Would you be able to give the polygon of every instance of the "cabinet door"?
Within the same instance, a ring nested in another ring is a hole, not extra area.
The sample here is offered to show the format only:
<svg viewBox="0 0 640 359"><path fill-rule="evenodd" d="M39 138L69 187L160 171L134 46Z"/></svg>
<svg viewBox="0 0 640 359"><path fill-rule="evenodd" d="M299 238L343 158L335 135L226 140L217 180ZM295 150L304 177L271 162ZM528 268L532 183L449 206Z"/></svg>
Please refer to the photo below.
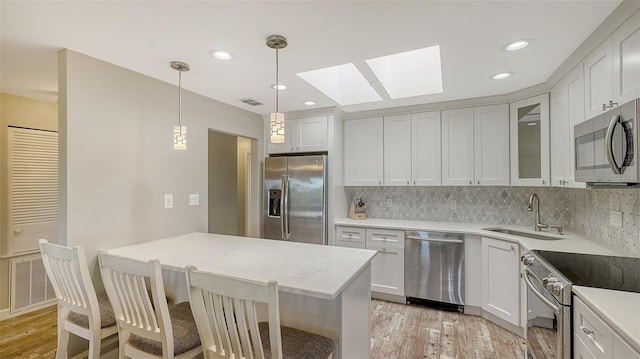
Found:
<svg viewBox="0 0 640 359"><path fill-rule="evenodd" d="M355 120L349 120L344 122L345 137L344 150L344 158L345 186L377 186L382 185L383 177L383 117L372 118Z"/></svg>
<svg viewBox="0 0 640 359"><path fill-rule="evenodd" d="M519 327L520 319L520 304L519 249L517 244L511 242L499 240L491 238L482 237L482 287L483 293L482 308L486 311Z"/></svg>
<svg viewBox="0 0 640 359"><path fill-rule="evenodd" d="M442 185L469 185L473 184L474 176L474 133L473 108L459 109L442 111Z"/></svg>
<svg viewBox="0 0 640 359"><path fill-rule="evenodd" d="M509 106L505 104L503 105L486 106L474 108L474 148L475 184L480 185L510 185L509 174Z"/></svg>
<svg viewBox="0 0 640 359"><path fill-rule="evenodd" d="M412 148L411 155L411 172L413 185L422 186L438 186L442 184L441 169L441 130L440 111L411 114L411 124L412 128L411 133L412 138L411 143Z"/></svg>
<svg viewBox="0 0 640 359"><path fill-rule="evenodd" d="M391 186L406 186L411 184L411 115L384 116L384 184Z"/></svg>
<svg viewBox="0 0 640 359"><path fill-rule="evenodd" d="M548 186L550 181L549 108L549 98L548 94L541 95L521 100L510 104L510 130L511 184L515 186Z"/></svg>
<svg viewBox="0 0 640 359"><path fill-rule="evenodd" d="M584 70L585 98L585 117L589 119L603 112L603 104L607 104L613 99L612 95L613 91L612 46L612 39L608 38L588 55L583 62Z"/></svg>
<svg viewBox="0 0 640 359"><path fill-rule="evenodd" d="M579 65L568 74L552 89L550 99L552 111L550 121L551 177L551 186L585 188L587 184L580 182L575 182L575 157L574 136L574 126L584 121L584 89L582 65Z"/></svg>
<svg viewBox="0 0 640 359"><path fill-rule="evenodd" d="M403 248L392 246L373 244L367 244L367 249L377 250L377 254L373 259L371 265L371 290L378 292L397 295L404 296L404 252Z"/></svg>
<svg viewBox="0 0 640 359"><path fill-rule="evenodd" d="M327 116L319 116L317 117L297 119L295 128L297 143L293 144L295 147L295 152L310 152L327 151L328 145L327 138L328 126Z"/></svg>
<svg viewBox="0 0 640 359"><path fill-rule="evenodd" d="M295 124L296 126L295 120L290 120L286 119L285 122L285 137L284 135L285 141L282 143L273 143L269 142L269 153L286 153L293 152L295 142L294 138L297 134L296 135Z"/></svg>
<svg viewBox="0 0 640 359"><path fill-rule="evenodd" d="M613 47L612 51L613 65L613 100L620 105L627 102L640 97L640 9L621 25L612 35Z"/></svg>
<svg viewBox="0 0 640 359"><path fill-rule="evenodd" d="M587 347L578 336L574 334L573 349L573 359L598 359L594 355Z"/></svg>
<svg viewBox="0 0 640 359"><path fill-rule="evenodd" d="M640 354L634 350L615 333L614 332L613 345L613 359L640 359Z"/></svg>

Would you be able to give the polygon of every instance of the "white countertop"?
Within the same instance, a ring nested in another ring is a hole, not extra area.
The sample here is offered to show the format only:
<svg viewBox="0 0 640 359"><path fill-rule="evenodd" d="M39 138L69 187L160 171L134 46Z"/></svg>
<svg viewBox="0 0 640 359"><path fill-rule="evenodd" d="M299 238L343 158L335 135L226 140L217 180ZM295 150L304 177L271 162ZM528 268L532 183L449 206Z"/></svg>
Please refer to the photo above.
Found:
<svg viewBox="0 0 640 359"><path fill-rule="evenodd" d="M538 233L527 227L512 226L497 224L475 224L451 222L439 222L408 220L384 219L369 218L362 220L356 220L345 218L335 221L335 226L346 226L391 229L410 230L427 230L439 232L452 232L497 238L518 243L527 250L548 250L564 252L622 256L629 256L629 254L617 249L608 247L604 245L570 232L560 236L556 235L551 230L542 233L561 238L557 240L530 239L491 231L483 229L495 227L513 229L525 232Z"/></svg>
<svg viewBox="0 0 640 359"><path fill-rule="evenodd" d="M281 291L328 299L335 299L341 292L371 261L377 252L372 250L346 248L262 239L201 233L192 233L185 235L168 238L108 250L109 253L144 261L159 259L164 268L182 271L186 265L194 265L200 270L258 281L277 280Z"/></svg>
<svg viewBox="0 0 640 359"><path fill-rule="evenodd" d="M579 286L573 286L573 292L595 312L622 338L633 348L640 353L640 293L626 292Z"/></svg>

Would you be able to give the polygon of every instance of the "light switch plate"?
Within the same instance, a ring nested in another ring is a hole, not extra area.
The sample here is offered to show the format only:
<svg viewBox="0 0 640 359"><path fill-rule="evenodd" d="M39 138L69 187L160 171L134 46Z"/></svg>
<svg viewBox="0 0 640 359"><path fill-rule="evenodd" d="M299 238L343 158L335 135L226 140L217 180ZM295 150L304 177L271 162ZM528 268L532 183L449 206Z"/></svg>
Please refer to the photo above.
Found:
<svg viewBox="0 0 640 359"><path fill-rule="evenodd" d="M616 211L612 210L611 212L610 210L610 224L614 226L621 227L623 226L623 213L620 211Z"/></svg>
<svg viewBox="0 0 640 359"><path fill-rule="evenodd" d="M198 206L199 204L199 194L189 194L189 206Z"/></svg>
<svg viewBox="0 0 640 359"><path fill-rule="evenodd" d="M164 197L164 208L166 209L173 208L173 195L171 194L165 194Z"/></svg>
<svg viewBox="0 0 640 359"><path fill-rule="evenodd" d="M455 199L451 199L453 200L450 200L450 209L455 210L457 209L457 201Z"/></svg>
<svg viewBox="0 0 640 359"><path fill-rule="evenodd" d="M386 205L389 209L390 208L393 206L393 200L391 198L387 198L386 201Z"/></svg>

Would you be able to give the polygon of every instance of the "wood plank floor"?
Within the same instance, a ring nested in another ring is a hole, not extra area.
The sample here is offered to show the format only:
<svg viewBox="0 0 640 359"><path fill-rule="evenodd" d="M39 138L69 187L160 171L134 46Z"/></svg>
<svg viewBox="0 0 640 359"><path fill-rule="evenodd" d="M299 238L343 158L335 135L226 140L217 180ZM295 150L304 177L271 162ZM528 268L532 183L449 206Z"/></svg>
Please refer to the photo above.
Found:
<svg viewBox="0 0 640 359"><path fill-rule="evenodd" d="M507 359L523 358L524 340L515 335L480 317L440 311L421 306L406 305L376 300L372 300L371 317L371 359L409 359L432 358L445 359L478 358ZM53 358L56 347L56 306L52 306L34 312L0 322L0 359L16 358Z"/></svg>
<svg viewBox="0 0 640 359"><path fill-rule="evenodd" d="M436 310L422 306L407 305L376 300L372 300L371 319L371 359L408 359L431 358L444 359L475 358L507 359L524 358L525 340L480 317Z"/></svg>

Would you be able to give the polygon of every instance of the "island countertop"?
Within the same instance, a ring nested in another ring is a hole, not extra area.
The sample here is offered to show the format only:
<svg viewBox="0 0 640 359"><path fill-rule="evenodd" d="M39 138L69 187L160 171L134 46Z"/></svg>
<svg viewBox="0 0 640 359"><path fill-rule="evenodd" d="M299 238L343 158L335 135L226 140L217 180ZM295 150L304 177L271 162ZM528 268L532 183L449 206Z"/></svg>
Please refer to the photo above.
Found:
<svg viewBox="0 0 640 359"><path fill-rule="evenodd" d="M272 280L278 281L280 291L304 295L324 299L335 299L342 291L371 261L377 252L372 250L357 249L307 244L293 242L203 233L192 233L108 250L108 253L144 261L159 259L164 268L183 271L185 266L192 265L203 271L263 282Z"/></svg>

